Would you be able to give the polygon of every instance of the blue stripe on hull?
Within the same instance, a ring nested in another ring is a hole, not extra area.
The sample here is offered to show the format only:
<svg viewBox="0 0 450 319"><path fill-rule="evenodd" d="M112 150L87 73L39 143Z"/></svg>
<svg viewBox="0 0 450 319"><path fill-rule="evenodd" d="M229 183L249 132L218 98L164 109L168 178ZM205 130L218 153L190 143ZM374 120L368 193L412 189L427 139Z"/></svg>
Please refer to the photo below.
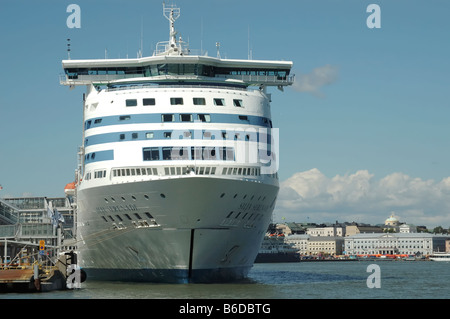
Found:
<svg viewBox="0 0 450 319"><path fill-rule="evenodd" d="M238 281L246 278L251 268L249 265L245 267L224 268L212 269L202 269L192 270L190 274L188 269L110 269L88 268L83 268L87 275L87 280L106 281L148 282L157 283L200 283L223 282L229 282Z"/></svg>

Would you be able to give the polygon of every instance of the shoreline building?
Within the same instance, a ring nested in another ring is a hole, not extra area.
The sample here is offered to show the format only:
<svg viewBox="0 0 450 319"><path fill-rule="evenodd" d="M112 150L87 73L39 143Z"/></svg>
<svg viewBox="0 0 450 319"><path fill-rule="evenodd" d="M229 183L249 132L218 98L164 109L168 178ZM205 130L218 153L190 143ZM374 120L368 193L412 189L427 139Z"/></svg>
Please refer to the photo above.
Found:
<svg viewBox="0 0 450 319"><path fill-rule="evenodd" d="M345 238L345 245L344 254L349 255L375 255L379 254L384 255L402 254L413 255L429 255L436 251L443 251L445 248L445 240L449 237L444 235L437 235L426 233L385 233L381 234L377 233L367 233L349 236Z"/></svg>

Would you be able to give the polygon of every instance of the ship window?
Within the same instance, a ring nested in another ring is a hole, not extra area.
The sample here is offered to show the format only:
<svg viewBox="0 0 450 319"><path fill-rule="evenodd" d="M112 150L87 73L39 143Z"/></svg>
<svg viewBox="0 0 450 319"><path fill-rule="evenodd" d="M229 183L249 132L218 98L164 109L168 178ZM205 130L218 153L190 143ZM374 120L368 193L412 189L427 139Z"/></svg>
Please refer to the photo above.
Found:
<svg viewBox="0 0 450 319"><path fill-rule="evenodd" d="M126 102L126 106L128 107L132 107L137 106L137 100L135 99L127 99Z"/></svg>
<svg viewBox="0 0 450 319"><path fill-rule="evenodd" d="M102 121L101 117L100 119L96 119L94 120L94 124L98 124L102 122Z"/></svg>
<svg viewBox="0 0 450 319"><path fill-rule="evenodd" d="M238 99L233 99L233 102L234 106L238 107L242 107L243 105L242 100Z"/></svg>
<svg viewBox="0 0 450 319"><path fill-rule="evenodd" d="M145 212L145 215L149 218L153 219L153 217L149 212Z"/></svg>
<svg viewBox="0 0 450 319"><path fill-rule="evenodd" d="M180 114L180 121L185 122L191 122L193 121L193 117L192 114Z"/></svg>
<svg viewBox="0 0 450 319"><path fill-rule="evenodd" d="M125 116L120 116L119 119L121 121L126 120L130 120L131 118L131 116L129 115L123 115Z"/></svg>
<svg viewBox="0 0 450 319"><path fill-rule="evenodd" d="M202 122L209 122L211 121L210 116L210 114L198 114L198 120Z"/></svg>
<svg viewBox="0 0 450 319"><path fill-rule="evenodd" d="M127 214L123 214L130 220L132 220L132 218Z"/></svg>
<svg viewBox="0 0 450 319"><path fill-rule="evenodd" d="M143 148L143 159L144 161L159 160L159 148L155 147L151 147L149 148Z"/></svg>
<svg viewBox="0 0 450 319"><path fill-rule="evenodd" d="M188 160L189 158L188 152L188 148L186 147L173 147L171 150L171 159L174 160Z"/></svg>
<svg viewBox="0 0 450 319"><path fill-rule="evenodd" d="M221 157L222 160L229 161L233 161L234 159L234 149L231 147L220 147L219 150Z"/></svg>
<svg viewBox="0 0 450 319"><path fill-rule="evenodd" d="M206 105L206 103L205 98L193 98L193 104L196 105Z"/></svg>
<svg viewBox="0 0 450 319"><path fill-rule="evenodd" d="M120 216L121 215L116 215L116 216L120 221L124 221L123 220Z"/></svg>
<svg viewBox="0 0 450 319"><path fill-rule="evenodd" d="M104 217L106 216L101 216L104 221L107 222L108 222L106 218Z"/></svg>
<svg viewBox="0 0 450 319"><path fill-rule="evenodd" d="M154 137L154 133L152 132L146 132L145 135L146 139L153 139Z"/></svg>
<svg viewBox="0 0 450 319"><path fill-rule="evenodd" d="M225 104L225 100L221 98L214 98L214 105L220 106L224 106Z"/></svg>
<svg viewBox="0 0 450 319"><path fill-rule="evenodd" d="M164 147L163 146L162 151L163 160L171 160L172 147Z"/></svg>
<svg viewBox="0 0 450 319"><path fill-rule="evenodd" d="M173 122L174 120L174 114L162 114L162 122Z"/></svg>
<svg viewBox="0 0 450 319"><path fill-rule="evenodd" d="M155 98L144 98L143 100L143 104L144 106L151 105L155 105Z"/></svg>
<svg viewBox="0 0 450 319"><path fill-rule="evenodd" d="M138 137L138 133L132 133L132 139L137 139Z"/></svg>
<svg viewBox="0 0 450 319"><path fill-rule="evenodd" d="M120 134L120 138L119 136L120 140L124 140L125 138L125 134Z"/></svg>
<svg viewBox="0 0 450 319"><path fill-rule="evenodd" d="M163 135L164 133L164 138L170 139L172 134L172 132L164 132Z"/></svg>
<svg viewBox="0 0 450 319"><path fill-rule="evenodd" d="M240 115L239 116L240 121L241 120L245 120L248 121L248 116Z"/></svg>
<svg viewBox="0 0 450 319"><path fill-rule="evenodd" d="M183 105L183 98L170 98L170 101L171 105Z"/></svg>
<svg viewBox="0 0 450 319"><path fill-rule="evenodd" d="M134 213L134 215L139 219L143 219L141 217L138 213Z"/></svg>
<svg viewBox="0 0 450 319"><path fill-rule="evenodd" d="M206 160L215 160L216 158L216 152L214 147L203 147L203 159Z"/></svg>

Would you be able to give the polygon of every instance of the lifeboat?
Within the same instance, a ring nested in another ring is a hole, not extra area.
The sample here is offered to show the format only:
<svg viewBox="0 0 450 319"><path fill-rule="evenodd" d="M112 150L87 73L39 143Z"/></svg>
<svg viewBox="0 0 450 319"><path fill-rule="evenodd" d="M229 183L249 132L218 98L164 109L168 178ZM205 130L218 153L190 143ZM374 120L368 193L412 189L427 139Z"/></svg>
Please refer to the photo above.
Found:
<svg viewBox="0 0 450 319"><path fill-rule="evenodd" d="M73 183L69 183L65 186L64 191L67 196L73 196L75 193L75 182L71 182Z"/></svg>

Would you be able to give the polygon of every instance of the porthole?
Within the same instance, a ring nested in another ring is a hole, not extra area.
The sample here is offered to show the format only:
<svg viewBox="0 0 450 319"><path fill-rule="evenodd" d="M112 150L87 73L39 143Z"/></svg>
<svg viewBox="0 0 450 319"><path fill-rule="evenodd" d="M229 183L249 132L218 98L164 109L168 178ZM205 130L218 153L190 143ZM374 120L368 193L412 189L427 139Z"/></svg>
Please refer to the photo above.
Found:
<svg viewBox="0 0 450 319"><path fill-rule="evenodd" d="M121 199L124 201L126 201L124 197L122 195Z"/></svg>
<svg viewBox="0 0 450 319"><path fill-rule="evenodd" d="M235 194L233 198L236 198L237 196L237 194Z"/></svg>
<svg viewBox="0 0 450 319"><path fill-rule="evenodd" d="M165 194L161 193L160 195L162 198L166 198Z"/></svg>
<svg viewBox="0 0 450 319"><path fill-rule="evenodd" d="M149 196L145 194L144 197L146 200L149 200Z"/></svg>
<svg viewBox="0 0 450 319"><path fill-rule="evenodd" d="M106 198L104 198L105 202L108 203L108 199Z"/></svg>
<svg viewBox="0 0 450 319"><path fill-rule="evenodd" d="M135 202L136 198L133 194L131 197Z"/></svg>
<svg viewBox="0 0 450 319"><path fill-rule="evenodd" d="M112 196L111 199L114 203L115 201L115 200Z"/></svg>
<svg viewBox="0 0 450 319"><path fill-rule="evenodd" d="M225 195L225 193L222 193L220 196L220 198L223 198Z"/></svg>

